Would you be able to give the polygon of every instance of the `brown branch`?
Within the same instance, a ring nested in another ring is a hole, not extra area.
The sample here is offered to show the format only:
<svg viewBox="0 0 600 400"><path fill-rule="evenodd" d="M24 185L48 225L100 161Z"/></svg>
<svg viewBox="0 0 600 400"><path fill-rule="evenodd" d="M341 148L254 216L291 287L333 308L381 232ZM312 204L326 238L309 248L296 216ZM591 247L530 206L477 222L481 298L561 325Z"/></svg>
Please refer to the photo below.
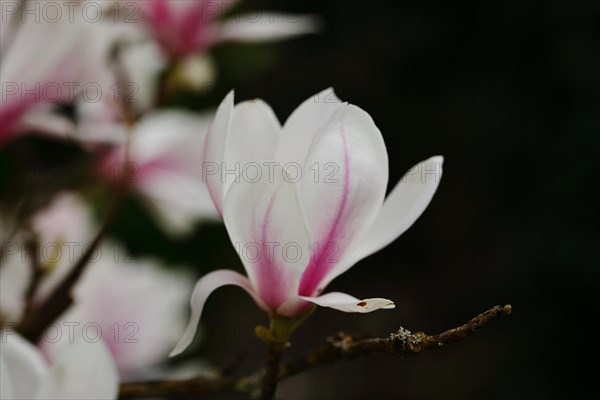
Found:
<svg viewBox="0 0 600 400"><path fill-rule="evenodd" d="M127 399L158 398L198 398L213 393L222 392L232 387L232 381L223 377L215 377L213 378L198 378L182 381L157 381L143 382L125 383L120 385L119 399L123 400Z"/></svg>
<svg viewBox="0 0 600 400"><path fill-rule="evenodd" d="M91 243L81 257L71 269L69 273L42 304L34 309L28 309L25 316L16 329L22 335L30 341L36 343L47 328L74 303L72 292L74 286L85 270L96 250L102 242L118 212L126 195L130 178L126 176L118 182L114 197L109 205L108 210L101 227ZM124 160L126 165L129 159L129 147L130 141L129 134L126 138Z"/></svg>
<svg viewBox="0 0 600 400"><path fill-rule="evenodd" d="M81 276L96 250L103 240L119 210L127 192L131 177L127 174L118 181L115 196L110 204L105 218L99 231L82 256L72 268L69 273L50 295L46 301L35 309L28 308L24 318L17 327L17 331L33 343L37 342L47 327L71 306L74 302L72 294L72 289ZM117 62L115 74L119 81L119 106L124 124L129 128L125 140L125 149L123 159L124 165L128 165L129 159L129 151L131 140L131 132L135 126L136 120L134 113L128 106L129 102L124 93L124 71L118 59L118 50L115 58ZM32 284L37 287L39 276L34 276L35 280Z"/></svg>
<svg viewBox="0 0 600 400"><path fill-rule="evenodd" d="M253 397L263 400L269 400L274 398L279 381L278 377L279 377L282 366L281 364L283 353L287 343L270 342L268 346L266 359L267 363L261 378L260 389L253 393Z"/></svg>
<svg viewBox="0 0 600 400"><path fill-rule="evenodd" d="M510 305L494 307L475 317L465 324L436 335L429 335L422 332L412 333L403 328L385 338L373 338L356 340L348 334L340 333L334 338L329 339L327 344L313 351L306 357L287 363L279 364L277 381L281 381L315 367L346 359L350 360L363 355L375 353L386 353L401 357L413 356L428 350L440 348L446 345L463 340L491 321L510 314L512 310ZM264 395L261 389L269 372L267 368L252 375L236 379L219 376L212 378L200 378L183 381L159 381L144 383L131 383L121 384L119 399L132 399L146 397L166 398L173 395L194 398L216 393L235 392L250 395Z"/></svg>
<svg viewBox="0 0 600 400"><path fill-rule="evenodd" d="M33 302L35 294L38 288L42 278L43 274L43 269L39 261L39 243L33 239L29 239L25 244L32 259L30 266L32 274L27 288L25 294L25 314L29 313L32 309L34 305Z"/></svg>
<svg viewBox="0 0 600 400"><path fill-rule="evenodd" d="M374 353L388 353L396 356L405 357L415 355L428 350L439 348L449 344L461 341L491 321L510 314L512 310L510 305L496 306L479 315L460 327L454 328L437 335L431 335L421 332L413 333L403 328L385 338L374 338L355 340L349 335L340 333L327 344L315 350L306 357L286 364L282 370L279 379L285 379L319 365L327 364L344 359L353 359L359 356Z"/></svg>
<svg viewBox="0 0 600 400"><path fill-rule="evenodd" d="M109 227L117 213L125 193L125 184L117 193L109 209L101 228L82 256L72 268L69 273L42 304L36 308L30 309L16 329L20 333L30 341L34 343L38 341L43 333L50 324L66 311L73 303L72 289L83 273L94 253L102 241Z"/></svg>

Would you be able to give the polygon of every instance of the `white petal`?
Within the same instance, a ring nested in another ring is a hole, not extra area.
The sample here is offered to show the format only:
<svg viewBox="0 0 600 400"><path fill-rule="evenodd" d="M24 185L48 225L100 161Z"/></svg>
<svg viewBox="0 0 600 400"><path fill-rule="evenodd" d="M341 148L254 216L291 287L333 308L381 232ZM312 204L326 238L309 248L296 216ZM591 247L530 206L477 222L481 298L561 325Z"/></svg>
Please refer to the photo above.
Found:
<svg viewBox="0 0 600 400"><path fill-rule="evenodd" d="M175 347L170 354L170 358L181 353L193 342L204 305L209 295L215 290L226 285L236 285L246 290L253 298L262 309L265 306L255 293L248 279L244 276L234 271L228 270L216 270L202 277L197 283L191 298L191 303L192 311L189 323L183 335Z"/></svg>
<svg viewBox="0 0 600 400"><path fill-rule="evenodd" d="M18 16L17 10L18 6L17 2L12 4L8 5L3 10L3 15L0 19L0 54L4 54L11 40L15 33L14 30L17 21L13 20Z"/></svg>
<svg viewBox="0 0 600 400"><path fill-rule="evenodd" d="M381 134L368 114L356 106L344 104L337 109L319 135L313 140L307 156L300 192L301 201L309 229L309 237L315 250L310 264L302 277L299 295L311 296L317 294L324 287L323 282L328 275L331 279L348 269L350 265L344 264L345 257L368 228L372 225L382 206L388 179L388 161L386 148Z"/></svg>
<svg viewBox="0 0 600 400"><path fill-rule="evenodd" d="M131 160L140 165L140 170L147 163L162 159L187 166L198 161L204 148L204 140L210 125L210 116L183 111L168 110L148 114L140 121L133 133L129 151ZM197 172L200 177L200 170L198 166Z"/></svg>
<svg viewBox="0 0 600 400"><path fill-rule="evenodd" d="M337 108L341 106L342 102L335 94L333 88L328 88L311 97L306 100L298 107L294 111L285 122L275 158L282 163L297 163L301 166L304 165L308 150L313 140L330 118ZM306 174L311 171L305 171Z"/></svg>
<svg viewBox="0 0 600 400"><path fill-rule="evenodd" d="M281 126L270 106L261 100L244 101L234 107L231 126L227 140L224 164L220 166L222 180L225 184L225 194L237 175L247 172L249 167L254 172L252 163L273 159L275 150L280 134Z"/></svg>
<svg viewBox="0 0 600 400"><path fill-rule="evenodd" d="M406 173L386 199L382 209L374 224L359 243L352 255L352 264L378 251L393 241L408 229L415 222L428 206L440 182L442 172L443 156L434 156L416 165Z"/></svg>
<svg viewBox="0 0 600 400"><path fill-rule="evenodd" d="M237 182L233 183L226 197L224 219L230 238L242 260L250 280L260 296L271 310L275 310L291 296L297 294L298 281L309 259L308 236L305 227L293 178L287 175L281 166L262 168L260 180L253 181L243 177Z"/></svg>
<svg viewBox="0 0 600 400"><path fill-rule="evenodd" d="M8 370L8 366L5 364L4 359L0 356L0 399L5 400L12 399L16 398L12 385L11 378Z"/></svg>
<svg viewBox="0 0 600 400"><path fill-rule="evenodd" d="M121 52L120 57L120 62L125 74L127 78L127 82L124 87L127 91L126 96L130 106L135 108L136 111L141 111L149 109L154 103L158 91L159 73L167 66L167 61L165 56L156 42L148 40L136 43L128 47L126 51Z"/></svg>
<svg viewBox="0 0 600 400"><path fill-rule="evenodd" d="M76 129L74 123L66 117L56 113L53 105L49 103L35 107L24 114L18 126L20 131L27 131L36 132L36 134L46 134L52 136L64 138L73 137Z"/></svg>
<svg viewBox="0 0 600 400"><path fill-rule="evenodd" d="M27 400L32 399L37 389L42 383L47 374L47 366L41 355L35 347L18 334L11 330L6 329L1 332L2 339L0 345L0 355L3 365L7 370L2 372L2 386L4 386L5 381L9 382L14 398Z"/></svg>
<svg viewBox="0 0 600 400"><path fill-rule="evenodd" d="M79 99L76 103L76 119L79 123L74 128L76 137L83 145L92 146L103 143L114 145L123 144L128 136L128 128L121 120L121 116L119 110L112 104L105 101L101 101L94 103L87 102L83 99ZM117 160L113 160L113 162L123 162L123 155Z"/></svg>
<svg viewBox="0 0 600 400"><path fill-rule="evenodd" d="M205 184L199 184L200 180L174 171L158 171L152 175L151 181L144 184L139 188L144 196L144 200L155 213L155 217L165 231L175 236L190 234L198 222L209 220L220 220Z"/></svg>
<svg viewBox="0 0 600 400"><path fill-rule="evenodd" d="M83 336L75 335L75 340L61 354L51 368L48 376L37 393L36 398L52 400L57 399L65 399L81 400L88 399L93 400L116 399L118 392L118 376L116 368L108 350L102 340L95 342L84 340Z"/></svg>
<svg viewBox="0 0 600 400"><path fill-rule="evenodd" d="M309 15L296 15L277 13L266 13L245 13L241 16L235 16L225 21L219 28L216 39L216 42L231 41L254 42L272 40L278 40L319 31L321 26L320 20L317 16Z"/></svg>
<svg viewBox="0 0 600 400"><path fill-rule="evenodd" d="M331 292L318 297L302 297L304 300L309 301L320 306L325 307L332 308L340 311L352 313L368 313L380 309L391 309L395 308L394 302L390 300L381 298L371 298L360 300L347 294L339 292Z"/></svg>
<svg viewBox="0 0 600 400"><path fill-rule="evenodd" d="M232 120L234 95L232 90L222 101L208 130L205 143L204 154L202 158L203 168L202 182L206 183L211 197L220 215L222 215L223 204L225 193L225 187L221 177L220 169L225 159L225 148Z"/></svg>

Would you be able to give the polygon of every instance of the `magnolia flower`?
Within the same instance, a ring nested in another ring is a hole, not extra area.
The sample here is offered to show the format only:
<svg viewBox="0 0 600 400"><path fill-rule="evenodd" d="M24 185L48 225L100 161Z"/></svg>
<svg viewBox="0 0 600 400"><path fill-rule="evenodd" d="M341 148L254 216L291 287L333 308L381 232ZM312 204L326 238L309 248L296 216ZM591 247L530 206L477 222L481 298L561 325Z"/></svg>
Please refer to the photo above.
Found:
<svg viewBox="0 0 600 400"><path fill-rule="evenodd" d="M13 331L5 330L0 332L2 339L0 345L0 396L1 400L24 399L30 400L45 399L51 400L60 399L93 400L116 399L118 391L118 378L114 364L107 349L102 342L87 341L79 335L73 335L72 340L52 365L48 365L39 351L32 345Z"/></svg>
<svg viewBox="0 0 600 400"><path fill-rule="evenodd" d="M204 303L212 291L224 285L237 285L246 290L261 308L281 317L297 317L305 313L312 303L346 312L365 312L395 307L392 301L380 298L358 299L347 294L336 292L320 294L329 283L360 260L381 249L406 231L426 208L438 186L441 170L442 156L433 157L415 166L401 180L384 201L388 178L388 157L382 135L368 114L356 106L340 102L331 91L325 91L299 105L282 128L270 107L260 100L233 105L233 95L228 95L219 107L208 133L203 160L206 183L216 207L222 216L231 239L243 262L248 277L229 270L220 270L209 273L198 281L191 299L192 316L184 335L171 354L181 353L193 340Z"/></svg>
<svg viewBox="0 0 600 400"><path fill-rule="evenodd" d="M218 21L219 17L236 4L237 0L137 0L137 4L144 19L156 40L167 54L174 58L179 58L197 52L202 52L212 45L225 41L255 41L274 40L313 32L318 28L316 19L311 16L297 16L270 12L254 13L247 13L222 22Z"/></svg>
<svg viewBox="0 0 600 400"><path fill-rule="evenodd" d="M206 132L210 121L209 116L180 111L162 111L148 114L139 122L131 133L131 142L117 147L104 159L104 177L113 179L117 171L120 179L126 179L131 186L141 197L154 213L162 227L171 234L188 234L199 220L215 219L217 215L206 186L199 184L202 176L202 164L198 157L203 151ZM128 164L124 164L124 152L128 146Z"/></svg>

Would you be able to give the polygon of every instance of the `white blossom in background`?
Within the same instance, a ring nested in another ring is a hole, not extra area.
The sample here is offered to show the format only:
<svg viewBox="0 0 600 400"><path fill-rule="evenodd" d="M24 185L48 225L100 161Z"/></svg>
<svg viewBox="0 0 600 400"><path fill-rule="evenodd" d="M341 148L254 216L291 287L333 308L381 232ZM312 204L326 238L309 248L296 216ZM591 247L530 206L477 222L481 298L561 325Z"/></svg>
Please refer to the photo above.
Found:
<svg viewBox="0 0 600 400"><path fill-rule="evenodd" d="M76 260L80 257L86 246L90 244L97 228L91 215L91 211L83 199L77 194L70 192L64 192L57 195L47 207L34 214L27 223L38 244L38 252L37 259L45 272L33 300L38 303L44 300L47 296L62 280L68 273ZM25 292L32 277L32 259L34 255L29 253L25 245L27 234L22 231L3 245L2 265L0 269L0 312L7 321L16 322L21 318L25 305Z"/></svg>
<svg viewBox="0 0 600 400"><path fill-rule="evenodd" d="M214 290L225 285L236 285L246 290L260 307L272 314L292 318L301 316L314 304L343 311L364 313L394 307L394 302L381 298L359 299L341 292L321 293L328 284L359 261L386 246L409 228L427 207L437 188L441 175L443 158L439 156L428 159L412 168L385 198L388 180L388 156L382 135L368 113L356 106L341 102L329 89L301 103L282 127L269 106L260 100L244 102L234 107L232 92L221 104L209 129L203 160L211 168L206 175L208 188L216 207L223 218L231 240L243 261L247 277L231 270L217 270L206 275L197 282L192 298L192 316L187 328L171 355L179 354L192 343L205 301ZM221 171L230 170L238 162L242 172L226 181ZM258 173L244 174L245 166L263 164Z"/></svg>
<svg viewBox="0 0 600 400"><path fill-rule="evenodd" d="M165 361L170 350L179 338L179 332L186 324L185 308L194 283L191 276L183 272L170 270L156 261L148 259L135 259L126 253L124 248L111 244L99 247L98 258L90 263L74 290L75 305L55 322L42 337L40 344L42 350L51 360L58 356L68 344L68 327L72 326L76 335L83 335L92 340L100 340L106 345L115 361L122 376L142 370ZM57 326L63 334L59 339L55 339L57 332Z"/></svg>
<svg viewBox="0 0 600 400"><path fill-rule="evenodd" d="M2 337L0 343L0 399L5 400L68 400L108 400L117 398L118 390L118 377L115 365L105 345L101 342L86 341L82 336L73 336L73 340L57 356L55 361L49 364L37 348L13 331L6 329L0 331Z"/></svg>
<svg viewBox="0 0 600 400"><path fill-rule="evenodd" d="M83 329L88 322L93 324L88 330L91 338L95 337L94 327L99 326L102 338L122 373L143 368L162 362L179 337L179 331L185 327L185 306L188 302L194 280L186 273L169 269L153 259L133 259L120 244L108 238L93 254L90 262L74 288L75 303L44 335L39 344L49 358L54 360L68 341L69 323L78 323L71 328ZM94 222L89 208L81 197L73 193L66 192L59 195L44 209L35 214L29 222L32 231L36 234L40 250L38 257L45 273L33 298L33 304L41 304L66 276L91 242L98 228ZM25 293L32 277L31 262L33 255L26 253L22 235L16 237L10 246L4 246L6 257L0 268L0 309L4 322L14 324L20 321L26 306ZM54 339L59 331L63 335L58 339Z"/></svg>
<svg viewBox="0 0 600 400"><path fill-rule="evenodd" d="M204 143L210 119L210 115L171 110L146 114L131 132L131 141L129 145L129 163L121 169L121 178L128 180L133 190L138 193L152 211L163 228L173 234L188 234L196 224L204 220L215 220L218 216L209 195L206 185L202 183L202 163L201 156L204 151ZM125 143L106 157L103 163L106 171L103 175L109 177L114 174L116 167L123 166Z"/></svg>

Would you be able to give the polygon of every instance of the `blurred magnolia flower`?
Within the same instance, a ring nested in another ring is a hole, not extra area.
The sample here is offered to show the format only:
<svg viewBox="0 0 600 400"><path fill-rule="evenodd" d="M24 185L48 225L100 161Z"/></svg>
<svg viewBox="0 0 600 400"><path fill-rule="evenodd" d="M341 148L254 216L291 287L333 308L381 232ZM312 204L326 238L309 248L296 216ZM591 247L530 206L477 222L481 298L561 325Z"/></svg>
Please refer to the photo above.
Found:
<svg viewBox="0 0 600 400"><path fill-rule="evenodd" d="M168 270L152 260L136 260L130 257L122 247L111 241L106 241L94 252L84 273L74 287L75 305L57 320L43 336L40 345L49 359L54 359L60 354L69 339L69 335L57 335L57 332L67 333L70 329L87 334L93 338L98 333L111 352L121 372L147 367L164 359L179 337L178 333L185 325L185 317L182 312L191 292L192 281L188 275ZM26 306L26 291L33 275L32 266L32 257L36 257L45 272L32 299L33 305L43 303L56 287L64 279L92 241L96 229L89 208L77 194L63 193L56 197L48 207L38 212L30 219L29 224L37 239L39 251L37 255L30 254L19 237L13 242L3 246L3 264L0 270L0 312L5 323L19 323Z"/></svg>
<svg viewBox="0 0 600 400"><path fill-rule="evenodd" d="M108 54L114 38L105 31L102 24L88 22L82 18L80 13L73 13L73 19L67 18L68 14L56 21L45 18L18 18L14 21L9 18L2 18L2 34L11 33L6 41L2 43L3 54L0 74L2 81L2 121L0 125L0 143L3 143L25 128L19 125L20 119L26 111L53 103L64 103L72 101L82 94L94 100L99 96L108 94L111 78L111 74L108 65Z"/></svg>
<svg viewBox="0 0 600 400"><path fill-rule="evenodd" d="M282 14L269 11L247 13L233 17L222 22L218 19L236 4L237 0L137 0L141 15L155 38L167 54L174 58L178 58L197 52L203 52L212 45L226 41L257 41L276 40L303 34L315 32L318 28L318 20L315 16Z"/></svg>
<svg viewBox="0 0 600 400"><path fill-rule="evenodd" d="M43 272L43 276L33 297L34 302L42 302L68 273L72 266L91 242L95 231L95 227L90 210L81 197L75 193L65 192L56 196L49 205L32 216L27 223L34 237L32 238L38 245L38 254L31 254L26 245L28 234L23 231L18 232L13 239L3 244L3 251L0 272L0 312L7 322L15 322L20 320L26 305L25 292L33 275L32 260L35 256Z"/></svg>
<svg viewBox="0 0 600 400"><path fill-rule="evenodd" d="M7 7L4 11L8 13L0 20L2 36L9 38L1 40L2 60L0 66L2 118L0 125L0 146L19 133L32 131L59 136L73 135L73 128L64 118L53 113L53 105L71 103L82 100L88 103L120 103L120 93L128 93L130 101L140 89L148 87L146 69L155 72L157 68L152 57L140 62L136 51L130 51L124 62L127 73L133 68L142 73L141 82L137 82L138 74L126 82L120 82L111 60L113 52L118 44L127 43L144 37L139 24L126 24L112 18L91 18L83 9L87 4L95 2L66 2L65 4L53 3L52 7L56 9L57 19L36 17L30 13L22 18L14 9ZM41 1L30 1L26 7L39 9ZM95 11L101 16L108 16L107 11Z"/></svg>
<svg viewBox="0 0 600 400"><path fill-rule="evenodd" d="M157 217L163 228L173 234L189 233L197 222L206 219L215 219L217 215L206 186L201 183L202 175L202 162L200 158L204 151L204 142L210 119L209 115L200 115L188 112L171 110L146 114L131 132L127 165L123 165L124 155L127 144L123 144L108 155L103 162L106 172L102 175L113 178L115 170L120 170L120 178L128 180L134 190L141 195L143 199Z"/></svg>
<svg viewBox="0 0 600 400"><path fill-rule="evenodd" d="M308 99L296 109L282 128L269 106L260 100L242 103L234 107L232 94L228 95L219 107L208 133L204 157L207 185L216 207L222 215L231 240L242 259L248 278L231 270L214 271L201 278L192 295L192 316L184 335L171 354L179 354L192 342L205 301L212 291L223 285L237 285L246 290L261 308L284 317L297 317L305 313L312 303L346 312L369 312L382 308L394 308L394 302L381 298L357 299L347 294L336 292L320 295L327 284L361 260L389 244L409 228L425 209L436 191L441 173L442 156L433 157L415 166L401 180L384 201L388 179L388 157L382 135L368 114L356 106L340 102L330 89ZM229 180L216 171L231 171L236 163L240 163L238 175Z"/></svg>
<svg viewBox="0 0 600 400"><path fill-rule="evenodd" d="M2 339L0 345L0 399L5 400L19 399L36 400L43 400L68 399L81 400L88 399L93 400L116 399L118 391L118 378L115 366L105 345L101 342L86 341L82 336L74 335L69 343L50 366L46 363L42 355L35 347L13 331L5 329L0 332Z"/></svg>
<svg viewBox="0 0 600 400"><path fill-rule="evenodd" d="M92 261L75 287L74 291L75 305L55 322L42 337L40 345L45 354L51 359L57 357L68 344L68 337L65 333L71 326L75 334L104 342L111 354L123 376L145 369L166 359L169 351L179 338L178 332L185 326L184 306L187 302L192 288L192 281L187 274L167 269L154 260L136 260L127 255L124 249L111 244L99 247L97 259ZM64 334L55 339L58 330Z"/></svg>

